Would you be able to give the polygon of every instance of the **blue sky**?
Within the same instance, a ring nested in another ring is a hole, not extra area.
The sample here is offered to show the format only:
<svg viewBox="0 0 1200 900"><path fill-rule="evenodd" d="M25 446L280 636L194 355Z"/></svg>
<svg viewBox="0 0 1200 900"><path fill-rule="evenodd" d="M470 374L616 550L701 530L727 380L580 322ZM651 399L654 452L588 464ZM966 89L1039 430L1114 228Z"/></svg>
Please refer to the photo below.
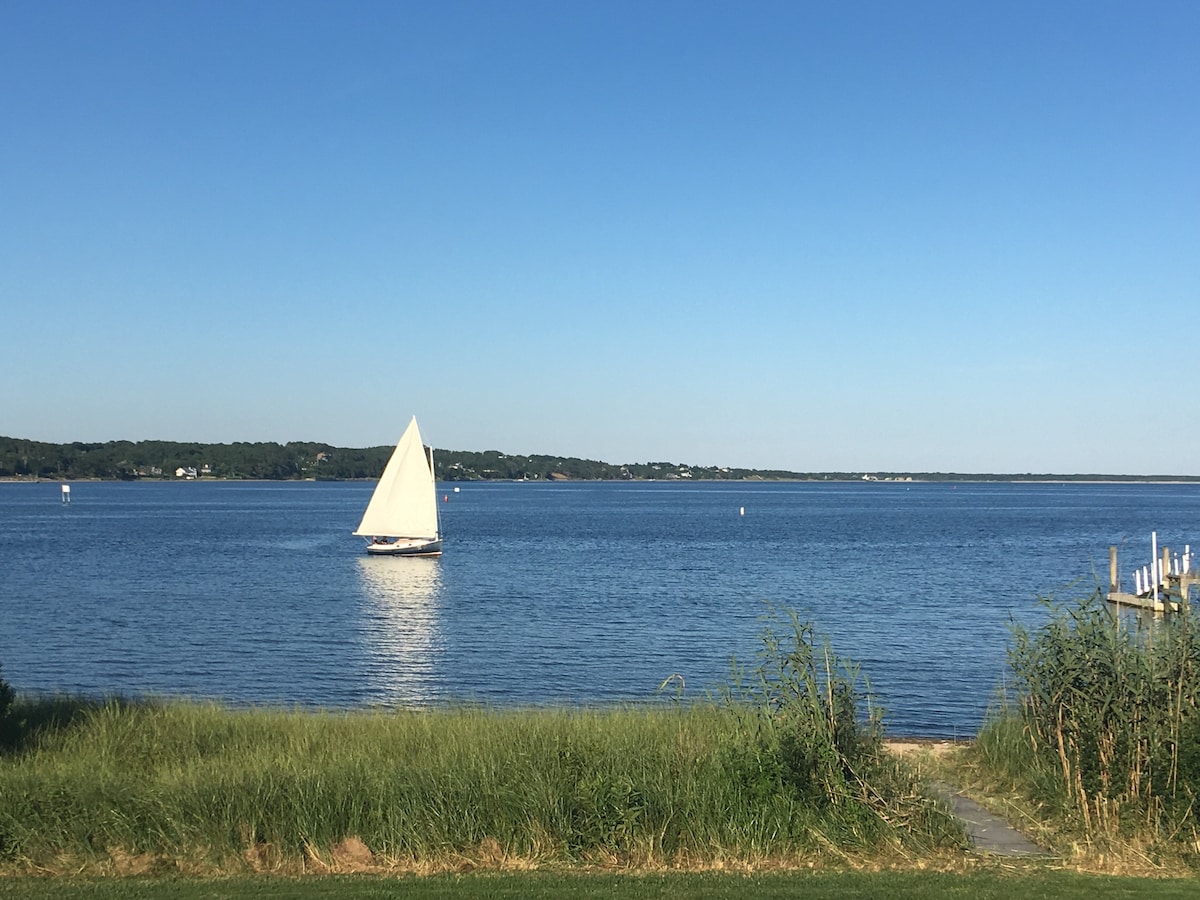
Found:
<svg viewBox="0 0 1200 900"><path fill-rule="evenodd" d="M1200 474L1196 347L1200 281L1200 5L1189 2L497 2L6 2L0 25L0 434L43 440L324 441L348 447L394 443L412 413L436 447L802 470Z"/></svg>

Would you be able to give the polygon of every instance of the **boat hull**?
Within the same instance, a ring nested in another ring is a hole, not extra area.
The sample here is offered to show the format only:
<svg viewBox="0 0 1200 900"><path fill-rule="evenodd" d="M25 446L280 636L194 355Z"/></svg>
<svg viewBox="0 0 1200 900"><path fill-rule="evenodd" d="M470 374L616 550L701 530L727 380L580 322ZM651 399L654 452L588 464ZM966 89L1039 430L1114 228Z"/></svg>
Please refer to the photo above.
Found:
<svg viewBox="0 0 1200 900"><path fill-rule="evenodd" d="M440 556L442 552L442 539L425 540L400 538L389 542L374 542L368 543L366 549L368 554L373 555L426 557L433 556Z"/></svg>

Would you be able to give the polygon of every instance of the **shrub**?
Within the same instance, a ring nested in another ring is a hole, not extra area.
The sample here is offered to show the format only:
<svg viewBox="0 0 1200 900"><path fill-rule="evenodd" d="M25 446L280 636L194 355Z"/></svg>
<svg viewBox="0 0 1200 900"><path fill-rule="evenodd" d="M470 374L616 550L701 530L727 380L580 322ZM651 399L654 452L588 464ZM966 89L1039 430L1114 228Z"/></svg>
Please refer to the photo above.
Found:
<svg viewBox="0 0 1200 900"><path fill-rule="evenodd" d="M15 690L0 676L0 748L8 744L10 719L13 704L15 697Z"/></svg>
<svg viewBox="0 0 1200 900"><path fill-rule="evenodd" d="M1019 754L1014 735L1026 746L1026 784L1069 813L1078 815L1085 832L1117 834L1124 828L1149 826L1153 832L1172 833L1188 819L1200 781L1200 646L1190 609L1158 620L1124 617L1099 594L1064 606L1047 600L1048 622L1033 631L1014 625L1009 661L1016 695L1008 709L986 726L978 744L985 750L1006 744ZM1014 773L1022 764L1013 758L1005 766Z"/></svg>
<svg viewBox="0 0 1200 900"><path fill-rule="evenodd" d="M856 771L878 759L882 743L882 725L878 707L871 708L869 684L861 677L857 667L837 657L827 642L818 642L813 624L801 622L793 611L786 611L782 618L777 612L769 616L761 635L762 645L758 663L748 674L744 669L735 672L729 700L747 716L754 719L760 747L771 761L763 772L811 802L832 803L843 796ZM859 702L868 703L869 711L864 718L859 717Z"/></svg>
<svg viewBox="0 0 1200 900"><path fill-rule="evenodd" d="M736 668L726 698L750 739L730 744L727 751L743 755L729 768L738 773L750 796L790 796L799 807L825 810L840 830L837 841L868 845L886 836L903 842L956 841L959 836L953 823L922 793L912 774L883 750L883 714L858 666L837 656L826 640L819 640L814 628L789 610L768 615L757 665L750 669Z"/></svg>

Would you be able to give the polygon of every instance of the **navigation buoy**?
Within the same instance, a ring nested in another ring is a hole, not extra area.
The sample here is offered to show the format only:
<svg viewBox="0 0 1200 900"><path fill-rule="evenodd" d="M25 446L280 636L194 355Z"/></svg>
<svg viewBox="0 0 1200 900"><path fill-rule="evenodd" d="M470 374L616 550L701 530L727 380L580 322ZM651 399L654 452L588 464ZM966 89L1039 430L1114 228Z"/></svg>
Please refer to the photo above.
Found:
<svg viewBox="0 0 1200 900"><path fill-rule="evenodd" d="M71 500L70 495L70 486L67 484L63 484L61 489L62 493L62 503L69 504Z"/></svg>
<svg viewBox="0 0 1200 900"><path fill-rule="evenodd" d="M454 493L458 493L460 490L460 488L456 486L453 490Z"/></svg>
<svg viewBox="0 0 1200 900"><path fill-rule="evenodd" d="M448 502L448 495L444 495L443 498L443 503Z"/></svg>
<svg viewBox="0 0 1200 900"><path fill-rule="evenodd" d="M744 516L745 512L745 510L744 506L743 506L739 508L739 514L740 516Z"/></svg>

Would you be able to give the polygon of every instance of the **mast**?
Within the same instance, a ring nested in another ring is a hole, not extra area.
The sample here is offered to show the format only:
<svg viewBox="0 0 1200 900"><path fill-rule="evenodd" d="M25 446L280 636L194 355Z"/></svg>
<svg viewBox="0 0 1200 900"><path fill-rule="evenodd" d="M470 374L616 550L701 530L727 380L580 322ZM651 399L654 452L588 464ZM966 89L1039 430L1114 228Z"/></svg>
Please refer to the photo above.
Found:
<svg viewBox="0 0 1200 900"><path fill-rule="evenodd" d="M434 494L434 504L436 527L436 537L441 538L440 519L440 507L437 501L436 494L436 475L434 466L433 451L432 444L427 449L428 461L430 472L430 476Z"/></svg>

